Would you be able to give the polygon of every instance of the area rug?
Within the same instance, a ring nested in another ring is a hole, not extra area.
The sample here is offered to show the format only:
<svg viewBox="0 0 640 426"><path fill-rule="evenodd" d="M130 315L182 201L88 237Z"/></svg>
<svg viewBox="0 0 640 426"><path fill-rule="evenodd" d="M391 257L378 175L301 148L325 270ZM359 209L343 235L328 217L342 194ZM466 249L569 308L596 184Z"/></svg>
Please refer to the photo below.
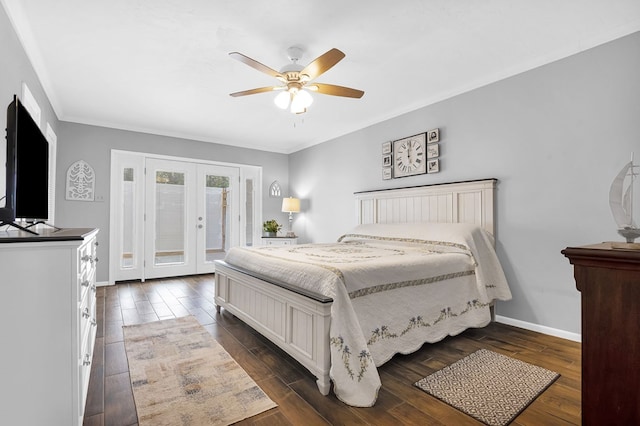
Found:
<svg viewBox="0 0 640 426"><path fill-rule="evenodd" d="M123 327L127 358L139 425L227 425L245 419L277 406L208 332L191 316Z"/></svg>
<svg viewBox="0 0 640 426"><path fill-rule="evenodd" d="M558 373L487 350L481 349L458 361L416 382L416 386L461 411L488 425L502 426L509 423L559 377Z"/></svg>

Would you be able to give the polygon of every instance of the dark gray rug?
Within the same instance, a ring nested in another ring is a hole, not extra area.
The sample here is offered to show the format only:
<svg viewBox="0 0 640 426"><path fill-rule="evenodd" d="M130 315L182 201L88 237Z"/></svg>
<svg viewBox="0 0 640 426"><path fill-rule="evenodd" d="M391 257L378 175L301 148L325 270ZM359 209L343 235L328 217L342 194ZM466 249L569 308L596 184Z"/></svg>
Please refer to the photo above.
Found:
<svg viewBox="0 0 640 426"><path fill-rule="evenodd" d="M416 386L461 411L488 425L502 426L509 423L559 377L558 373L487 350L481 349L458 361L416 382Z"/></svg>

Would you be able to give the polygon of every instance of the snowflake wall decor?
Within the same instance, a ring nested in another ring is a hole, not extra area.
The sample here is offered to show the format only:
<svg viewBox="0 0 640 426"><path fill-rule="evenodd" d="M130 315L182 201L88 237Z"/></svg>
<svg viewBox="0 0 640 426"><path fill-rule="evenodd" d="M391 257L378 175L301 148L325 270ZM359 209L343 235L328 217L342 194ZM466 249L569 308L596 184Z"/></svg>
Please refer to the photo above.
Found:
<svg viewBox="0 0 640 426"><path fill-rule="evenodd" d="M79 160L71 165L67 170L66 181L66 200L89 201L94 201L95 177L95 173L93 168L89 164L82 160Z"/></svg>

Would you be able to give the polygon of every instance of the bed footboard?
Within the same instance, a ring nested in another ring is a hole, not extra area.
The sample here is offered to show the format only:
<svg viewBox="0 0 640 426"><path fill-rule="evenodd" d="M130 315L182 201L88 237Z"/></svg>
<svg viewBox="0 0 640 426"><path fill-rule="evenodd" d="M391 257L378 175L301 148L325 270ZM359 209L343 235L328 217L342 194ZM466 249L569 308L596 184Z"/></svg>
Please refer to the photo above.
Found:
<svg viewBox="0 0 640 426"><path fill-rule="evenodd" d="M330 388L329 370L330 366L330 353L329 336L331 300L323 297L316 298L301 294L242 272L230 266L223 261L215 261L215 292L214 301L218 310L222 307L246 323L281 348L316 376L318 388L323 395L328 395Z"/></svg>

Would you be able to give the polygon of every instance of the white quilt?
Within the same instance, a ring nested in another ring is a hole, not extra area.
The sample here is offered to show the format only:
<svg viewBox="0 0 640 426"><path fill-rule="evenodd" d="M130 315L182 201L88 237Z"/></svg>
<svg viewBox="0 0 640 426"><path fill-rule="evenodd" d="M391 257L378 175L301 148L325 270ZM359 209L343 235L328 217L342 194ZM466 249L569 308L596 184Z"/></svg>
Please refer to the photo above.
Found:
<svg viewBox="0 0 640 426"><path fill-rule="evenodd" d="M229 264L325 295L332 298L330 337L331 349L331 376L336 396L346 404L362 407L371 406L375 403L380 384L377 368L397 353L409 353L418 349L426 342L436 342L449 335L455 335L470 327L484 327L490 320L489 304L494 300L509 300L511 293L494 250L492 236L477 226L461 224L416 224L411 225L361 225L351 233L342 236L336 244L305 244L294 246L270 246L250 248L231 248L225 259Z"/></svg>

